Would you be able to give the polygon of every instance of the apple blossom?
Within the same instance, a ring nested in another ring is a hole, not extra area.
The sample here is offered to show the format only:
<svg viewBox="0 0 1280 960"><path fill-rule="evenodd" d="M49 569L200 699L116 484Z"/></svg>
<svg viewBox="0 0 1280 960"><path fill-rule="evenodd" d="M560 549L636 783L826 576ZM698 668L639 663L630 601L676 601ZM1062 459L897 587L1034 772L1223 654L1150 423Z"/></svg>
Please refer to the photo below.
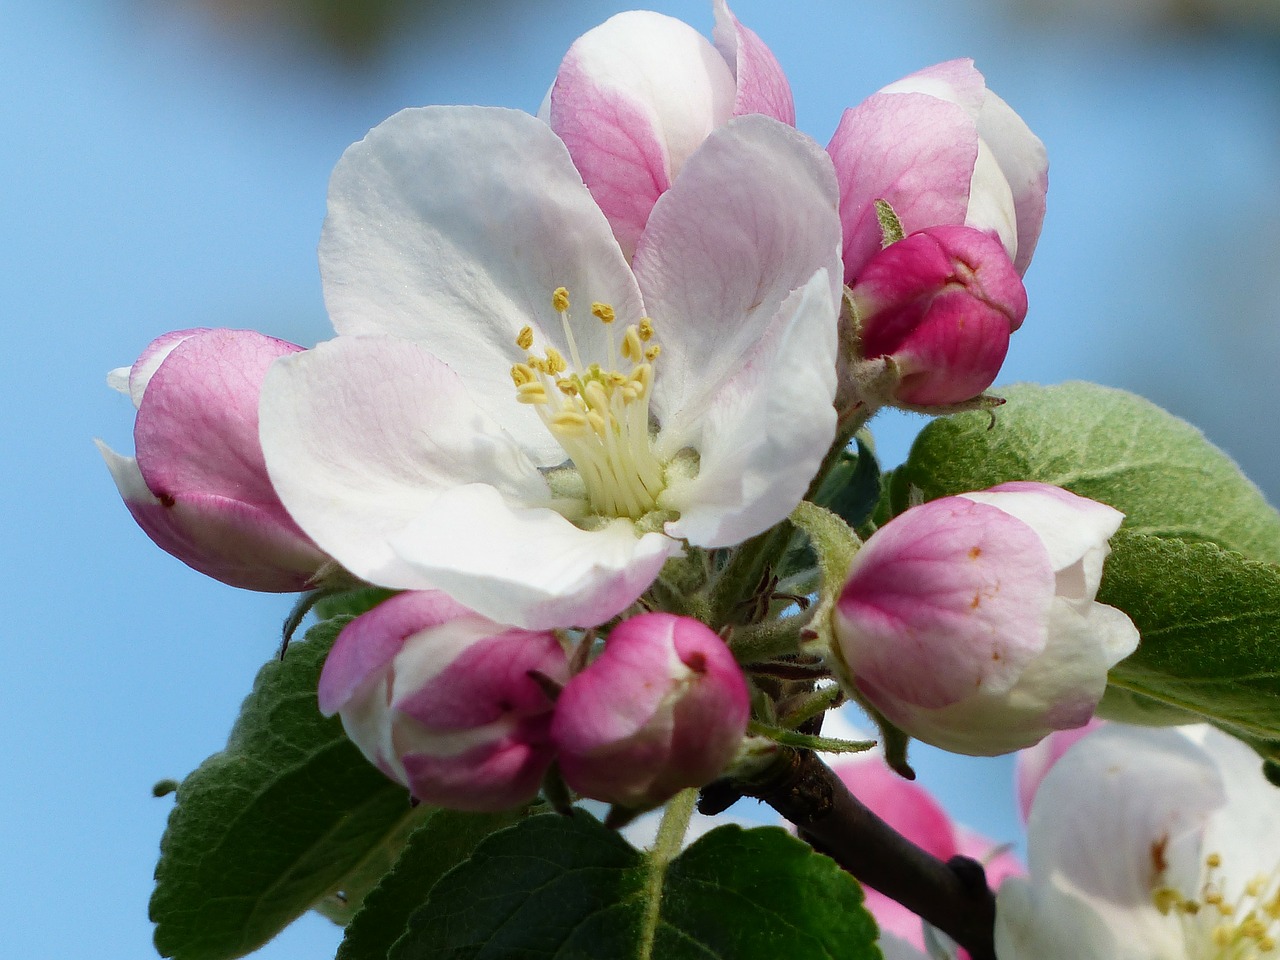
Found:
<svg viewBox="0 0 1280 960"><path fill-rule="evenodd" d="M628 259L634 253L656 199L673 183L686 161L711 131L739 114L760 113L794 126L795 114L790 88L779 64L758 36L740 23L723 0L715 0L714 46L684 22L646 10L620 13L576 40L566 55L540 114L564 143Z"/></svg>
<svg viewBox="0 0 1280 960"><path fill-rule="evenodd" d="M1045 484L1016 482L969 494L934 500L909 509L875 532L856 555L833 615L837 668L854 688L896 725L915 738L958 753L993 755L1031 745L1054 730L1077 727L1088 722L1105 688L1108 669L1135 649L1139 634L1123 612L1095 601L1108 543L1124 516L1112 508Z"/></svg>
<svg viewBox="0 0 1280 960"><path fill-rule="evenodd" d="M567 658L552 632L531 632L499 625L479 616L437 591L399 593L349 623L340 633L325 662L319 685L319 708L328 717L338 712L348 735L372 763L422 801L456 809L483 811L514 807L534 798L553 757L548 735L554 705L532 672L559 683L568 678Z"/></svg>
<svg viewBox="0 0 1280 960"><path fill-rule="evenodd" d="M874 201L889 202L907 234L938 225L965 225L997 235L1020 275L1028 268L1043 222L1047 184L1047 157L1042 143L1005 102L989 90L970 59L945 62L912 74L884 88L844 114L828 146L840 181L846 283L854 282L881 245L882 235Z"/></svg>
<svg viewBox="0 0 1280 960"><path fill-rule="evenodd" d="M1044 778L1061 757L1082 738L1105 725L1106 721L1096 717L1083 726L1075 728L1055 731L1036 744L1017 753L1015 773L1015 789L1020 813L1024 822L1028 819L1035 795Z"/></svg>
<svg viewBox="0 0 1280 960"><path fill-rule="evenodd" d="M198 571L233 586L273 593L305 590L328 559L288 516L269 482L258 438L258 401L263 378L273 361L303 348L252 331L193 329L167 333L151 343L132 367L112 370L107 382L131 398L137 410L134 432L136 457L121 456L99 440L97 445L133 518L157 545Z"/></svg>
<svg viewBox="0 0 1280 960"><path fill-rule="evenodd" d="M999 242L988 234L963 226L940 226L916 232L876 253L861 271L849 294L857 321L861 356L868 360L887 358L892 362L894 377L892 396L898 402L915 406L953 405L977 396L995 380L1007 352L1010 335L1020 327L1028 308L1026 290Z"/></svg>
<svg viewBox="0 0 1280 960"><path fill-rule="evenodd" d="M747 684L731 653L718 635L696 619L664 613L650 613L632 617L613 628L599 657L569 681L558 698L551 734L565 783L584 796L636 809L655 806L687 787L700 786L719 776L735 756L746 730L749 708Z"/></svg>
<svg viewBox="0 0 1280 960"><path fill-rule="evenodd" d="M972 857L984 866L988 884L997 890L1006 878L1026 872L1017 858L1005 848L955 823L932 794L919 784L905 779L890 769L878 753L869 753L831 765L832 769L861 803L903 836L943 862L957 856ZM886 956L923 956L926 945L921 919L905 907L870 887L864 887L865 903L881 930L881 944Z"/></svg>
<svg viewBox="0 0 1280 960"><path fill-rule="evenodd" d="M998 893L995 939L999 960L1255 960L1280 955L1280 792L1263 778L1259 758L1238 741L1208 727L1150 729L1111 723L1073 745L1051 769L1037 792L1028 824L1029 878L1008 880Z"/></svg>
<svg viewBox="0 0 1280 960"><path fill-rule="evenodd" d="M400 112L347 150L333 174L320 254L327 306L340 337L277 363L264 384L260 430L271 480L297 523L345 568L371 583L397 589L440 589L492 620L529 628L598 625L633 604L684 542L703 547L732 546L784 519L800 499L835 435L835 321L840 297L837 193L830 162L819 146L767 116L742 116L711 132L653 208L630 265L559 139L538 119L509 109L429 106Z"/></svg>

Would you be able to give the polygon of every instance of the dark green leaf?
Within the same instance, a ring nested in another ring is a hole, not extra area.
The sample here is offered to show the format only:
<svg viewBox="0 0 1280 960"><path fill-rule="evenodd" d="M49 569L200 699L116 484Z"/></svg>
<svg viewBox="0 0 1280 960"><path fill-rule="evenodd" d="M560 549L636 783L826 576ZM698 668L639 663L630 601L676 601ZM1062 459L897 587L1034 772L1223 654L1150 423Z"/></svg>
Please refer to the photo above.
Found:
<svg viewBox="0 0 1280 960"><path fill-rule="evenodd" d="M664 875L651 876L648 858L580 811L571 817L539 816L486 838L468 859L434 887L426 905L411 920L409 933L392 948L391 960L767 960L872 960L879 957L874 923L861 905L861 890L850 876L778 827L745 831L735 826L722 827L702 838L671 863ZM661 890L660 910L650 912L651 891Z"/></svg>
<svg viewBox="0 0 1280 960"><path fill-rule="evenodd" d="M893 474L894 512L907 508L910 487L920 488L926 499L984 488L1010 480L1032 480L1055 484L1111 505L1126 513L1125 530L1191 542L1210 542L1256 559L1280 563L1280 516L1227 456L1207 441L1197 429L1138 396L1092 384L1079 382L1047 387L1023 384L1000 390L1009 402L993 414L977 412L936 419L920 433L905 464Z"/></svg>
<svg viewBox="0 0 1280 960"><path fill-rule="evenodd" d="M1247 559L1211 544L1181 542L1122 531L1115 536L1098 600L1123 609L1133 619L1142 637L1138 650L1111 670L1111 683L1137 698L1121 701L1121 707L1157 705L1176 711L1164 720L1178 720L1177 710L1199 715L1257 745L1280 740L1280 567Z"/></svg>
<svg viewBox="0 0 1280 960"><path fill-rule="evenodd" d="M486 814L474 814L436 809L412 834L395 865L366 897L363 906L348 926L336 960L385 960L393 943L405 932L410 914L425 902L430 891L440 877L470 855L478 843L491 833L518 821L521 811Z"/></svg>
<svg viewBox="0 0 1280 960"><path fill-rule="evenodd" d="M388 867L414 820L406 791L377 772L345 737L339 720L321 718L316 703L316 685L325 654L345 619L313 627L304 642L291 645L284 661L270 662L261 670L223 752L212 756L181 784L163 841L150 910L159 954L181 960L222 960L250 953L316 902L340 889L380 859Z"/></svg>
<svg viewBox="0 0 1280 960"><path fill-rule="evenodd" d="M861 527L871 516L880 497L881 489L880 467L874 453L862 439L858 437L855 450L845 450L827 475L813 499L841 517L853 528Z"/></svg>

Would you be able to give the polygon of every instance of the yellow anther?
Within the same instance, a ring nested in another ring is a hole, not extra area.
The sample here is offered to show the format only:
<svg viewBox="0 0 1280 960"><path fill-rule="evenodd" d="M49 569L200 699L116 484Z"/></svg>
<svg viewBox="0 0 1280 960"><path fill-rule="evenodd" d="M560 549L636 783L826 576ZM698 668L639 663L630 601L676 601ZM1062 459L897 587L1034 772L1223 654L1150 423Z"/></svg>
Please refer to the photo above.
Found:
<svg viewBox="0 0 1280 960"><path fill-rule="evenodd" d="M648 317L642 317L638 326L638 334L641 340L646 342L650 340L654 333L653 321Z"/></svg>
<svg viewBox="0 0 1280 960"><path fill-rule="evenodd" d="M1222 859L1219 853L1210 853L1205 859L1206 866L1212 869L1215 869L1221 866Z"/></svg>
<svg viewBox="0 0 1280 960"><path fill-rule="evenodd" d="M1263 936L1258 943L1259 949L1263 951L1263 952L1275 950L1277 947L1277 941L1269 936Z"/></svg>
<svg viewBox="0 0 1280 960"><path fill-rule="evenodd" d="M1167 915L1173 908L1182 906L1182 901L1178 892L1171 888L1163 887L1153 891L1153 903L1162 915Z"/></svg>
<svg viewBox="0 0 1280 960"><path fill-rule="evenodd" d="M526 351L530 349L533 343L533 331L531 326L525 325L519 332L516 339L516 343L519 348Z"/></svg>
<svg viewBox="0 0 1280 960"><path fill-rule="evenodd" d="M615 321L616 317L614 309L610 304L599 302L593 302L591 310L592 314L604 324L611 324Z"/></svg>
<svg viewBox="0 0 1280 960"><path fill-rule="evenodd" d="M1216 905L1222 903L1224 898L1220 892L1214 891L1206 891L1204 895L1205 902L1212 905Z"/></svg>
<svg viewBox="0 0 1280 960"><path fill-rule="evenodd" d="M635 325L629 325L624 334L621 350L623 357L633 363L638 363L642 359L644 352L643 344Z"/></svg>
<svg viewBox="0 0 1280 960"><path fill-rule="evenodd" d="M532 382L536 379L535 371L527 365L522 363L515 363L511 369L511 374L514 384L518 388L525 384Z"/></svg>
<svg viewBox="0 0 1280 960"><path fill-rule="evenodd" d="M570 303L568 291L565 287L559 287L553 292L552 301L553 308L559 313L564 313L569 309Z"/></svg>
<svg viewBox="0 0 1280 960"><path fill-rule="evenodd" d="M1247 882L1245 886L1245 892L1247 896L1254 898L1259 897L1263 891L1266 877L1254 877Z"/></svg>
<svg viewBox="0 0 1280 960"><path fill-rule="evenodd" d="M577 395L579 391L577 385L574 381L567 379L558 379L555 382L558 389L564 394L571 397Z"/></svg>
<svg viewBox="0 0 1280 960"><path fill-rule="evenodd" d="M647 360L651 362L657 359L661 351L661 346L655 343L647 348L644 355Z"/></svg>
<svg viewBox="0 0 1280 960"><path fill-rule="evenodd" d="M529 404L544 404L549 400L544 386L539 382L534 381L521 384L517 386L517 400L522 403Z"/></svg>
<svg viewBox="0 0 1280 960"><path fill-rule="evenodd" d="M559 373L564 372L567 368L567 364L563 356L553 347L547 347L546 352L546 360L550 373Z"/></svg>
<svg viewBox="0 0 1280 960"><path fill-rule="evenodd" d="M586 414L586 418L593 431L602 439L605 437L606 433L605 419L593 409Z"/></svg>
<svg viewBox="0 0 1280 960"><path fill-rule="evenodd" d="M533 370L542 373L547 374L551 372L548 364L545 358L538 357L531 355L526 358L526 365Z"/></svg>

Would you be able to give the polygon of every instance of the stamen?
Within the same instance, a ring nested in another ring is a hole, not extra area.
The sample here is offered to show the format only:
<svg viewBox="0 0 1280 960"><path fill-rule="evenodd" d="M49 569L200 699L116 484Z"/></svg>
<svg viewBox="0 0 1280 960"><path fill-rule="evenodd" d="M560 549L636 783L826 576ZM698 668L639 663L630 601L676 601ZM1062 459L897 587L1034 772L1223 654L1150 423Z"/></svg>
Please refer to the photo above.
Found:
<svg viewBox="0 0 1280 960"><path fill-rule="evenodd" d="M533 353L535 337L532 326L522 328L515 343L527 353L524 361L511 367L518 401L533 406L571 460L587 496L581 516L626 517L638 520L657 508L657 498L665 486L664 468L653 452L649 429L649 401L653 380L653 361L660 351L656 343L648 344L655 331L649 317L624 328L620 368L613 326L617 319L615 309L608 303L592 302L591 314L609 328L607 366L583 365L572 330L569 291L561 286L552 295L552 306L560 315L570 359L554 347L547 344L538 356Z"/></svg>
<svg viewBox="0 0 1280 960"><path fill-rule="evenodd" d="M1185 897L1176 889L1162 885L1152 889L1152 902L1163 916L1178 916L1188 960L1261 960L1280 957L1277 935L1280 931L1280 865L1269 875L1258 875L1233 882L1222 873L1223 857L1216 851L1204 857L1204 872L1198 897Z"/></svg>

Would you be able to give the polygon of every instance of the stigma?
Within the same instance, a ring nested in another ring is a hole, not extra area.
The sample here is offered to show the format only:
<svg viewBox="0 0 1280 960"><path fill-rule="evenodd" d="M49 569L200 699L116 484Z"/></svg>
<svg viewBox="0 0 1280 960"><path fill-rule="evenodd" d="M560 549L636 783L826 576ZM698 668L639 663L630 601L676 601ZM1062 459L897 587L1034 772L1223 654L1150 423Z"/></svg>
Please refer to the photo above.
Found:
<svg viewBox="0 0 1280 960"><path fill-rule="evenodd" d="M560 286L551 296L552 307L560 317L570 357L566 358L553 346L545 345L540 355L534 351L534 332L528 325L519 331L515 343L527 356L510 369L518 401L534 407L544 424L566 453L582 480L591 510L599 516L639 519L656 509L658 497L665 487L663 466L653 451L649 423L649 405L656 363L661 351L650 318L626 326L620 338L615 334L616 312L609 303L593 302L590 314L609 331L607 363L583 363L571 328L569 291Z"/></svg>

